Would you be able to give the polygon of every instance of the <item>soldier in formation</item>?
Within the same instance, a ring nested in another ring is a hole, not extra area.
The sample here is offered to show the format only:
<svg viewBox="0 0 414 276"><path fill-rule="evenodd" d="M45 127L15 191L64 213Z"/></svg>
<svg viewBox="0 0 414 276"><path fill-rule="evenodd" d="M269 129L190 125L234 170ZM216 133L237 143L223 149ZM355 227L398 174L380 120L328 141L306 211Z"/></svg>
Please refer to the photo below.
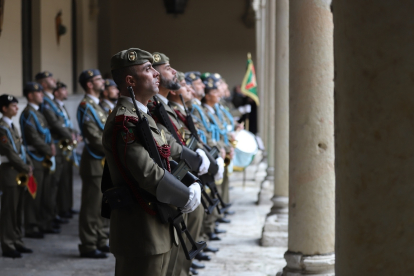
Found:
<svg viewBox="0 0 414 276"><path fill-rule="evenodd" d="M116 275L197 275L196 269L205 268L202 263L190 260L207 261L212 257L205 252L218 252L217 248L205 244L209 241L222 239L218 235L226 232L216 227L220 223L231 223L226 216L235 213L229 210L229 176L234 150L234 132L237 126L231 113L232 107L227 107L222 100L228 91L227 85L218 73L178 72L171 66L168 56L159 52L152 53L136 48L131 48L115 54L111 60L112 79L103 79L98 69L83 70L78 81L86 94L77 109L77 119L84 146L79 166L82 183L82 194L79 218L80 256L87 258L106 258L109 251L116 256ZM24 233L27 238L43 238L46 233L60 233L60 225L73 216L72 166L78 159L74 150L79 140L64 102L67 98L66 84L54 80L52 73L45 71L35 75L36 82L27 83L23 91L28 103L20 118L21 140L10 119L17 114L17 99L7 95L0 96L0 108L3 115L0 125L1 179L6 178L2 183L3 196L0 223L0 237L4 256L14 258L33 251L23 246L20 213L24 210ZM27 186L15 184L20 174L33 177L38 186L34 197ZM209 209L209 203L221 195L220 207ZM191 240L183 236L179 227L186 223ZM110 234L104 231L103 216L110 219ZM192 239L199 242L196 250L192 251ZM215 185L209 186L207 175Z"/></svg>

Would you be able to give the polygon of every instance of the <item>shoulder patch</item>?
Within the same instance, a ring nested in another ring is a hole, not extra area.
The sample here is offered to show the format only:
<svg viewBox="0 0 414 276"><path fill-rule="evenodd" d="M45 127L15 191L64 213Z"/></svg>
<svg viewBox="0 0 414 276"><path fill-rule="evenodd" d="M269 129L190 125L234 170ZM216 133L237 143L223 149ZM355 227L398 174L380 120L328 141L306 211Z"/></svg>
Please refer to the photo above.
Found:
<svg viewBox="0 0 414 276"><path fill-rule="evenodd" d="M82 106L86 105L86 103L87 102L83 101L81 102L80 103L81 107Z"/></svg>
<svg viewBox="0 0 414 276"><path fill-rule="evenodd" d="M2 144L6 144L8 141L8 139L6 135L4 135L0 137L0 140Z"/></svg>
<svg viewBox="0 0 414 276"><path fill-rule="evenodd" d="M133 133L133 128L128 128L128 131L124 130L121 133L122 138L125 143L130 144L134 142L136 138L134 132Z"/></svg>

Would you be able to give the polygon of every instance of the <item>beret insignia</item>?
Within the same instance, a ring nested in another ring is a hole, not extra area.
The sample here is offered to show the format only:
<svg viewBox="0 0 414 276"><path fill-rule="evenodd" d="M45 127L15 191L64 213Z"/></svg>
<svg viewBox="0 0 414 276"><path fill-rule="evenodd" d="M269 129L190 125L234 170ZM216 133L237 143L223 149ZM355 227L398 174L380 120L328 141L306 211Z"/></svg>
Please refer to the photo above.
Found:
<svg viewBox="0 0 414 276"><path fill-rule="evenodd" d="M45 71L44 75L47 77L49 77L50 73L46 71Z"/></svg>
<svg viewBox="0 0 414 276"><path fill-rule="evenodd" d="M194 80L195 78L196 80L196 77L194 73L191 73L189 76L190 78Z"/></svg>
<svg viewBox="0 0 414 276"><path fill-rule="evenodd" d="M207 84L209 88L212 88L213 87L213 83L209 82L207 83L209 84Z"/></svg>
<svg viewBox="0 0 414 276"><path fill-rule="evenodd" d="M89 71L87 72L89 76L93 77L91 76L93 76L93 72L91 70L87 70Z"/></svg>
<svg viewBox="0 0 414 276"><path fill-rule="evenodd" d="M106 80L105 83L108 87L110 84L109 80Z"/></svg>
<svg viewBox="0 0 414 276"><path fill-rule="evenodd" d="M8 96L8 101L12 101L13 100L13 96L9 95Z"/></svg>
<svg viewBox="0 0 414 276"><path fill-rule="evenodd" d="M34 86L35 91L36 90L40 89L39 88L39 87L36 83Z"/></svg>
<svg viewBox="0 0 414 276"><path fill-rule="evenodd" d="M216 73L214 75L215 78L221 78L220 74Z"/></svg>
<svg viewBox="0 0 414 276"><path fill-rule="evenodd" d="M137 58L137 53L135 51L131 51L130 53L129 51L127 58L128 56L128 60L132 62L136 60Z"/></svg>
<svg viewBox="0 0 414 276"><path fill-rule="evenodd" d="M161 56L158 54L156 54L152 57L154 57L154 62L159 62L161 60Z"/></svg>

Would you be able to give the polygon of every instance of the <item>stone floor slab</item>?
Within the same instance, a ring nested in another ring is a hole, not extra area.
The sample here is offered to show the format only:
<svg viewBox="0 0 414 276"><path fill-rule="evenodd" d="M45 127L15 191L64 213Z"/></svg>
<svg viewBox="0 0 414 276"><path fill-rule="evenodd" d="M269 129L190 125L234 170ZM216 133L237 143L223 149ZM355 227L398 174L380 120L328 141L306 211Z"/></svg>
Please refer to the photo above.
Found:
<svg viewBox="0 0 414 276"><path fill-rule="evenodd" d="M211 242L210 246L219 247L220 251L215 254L209 253L213 259L209 262L203 262L207 268L198 271L200 276L261 276L276 275L277 271L285 266L283 255L286 250L286 247L260 247L259 242L266 215L269 211L271 206L270 200L256 206L256 204L260 181L254 181L252 177L257 170L254 166L246 172L246 181L243 182L243 174L237 171L231 175L231 189L230 193L233 204L232 210L236 211L235 215L229 217L233 222L229 224L220 224L220 228L229 231L221 236L223 241ZM38 276L42 275L65 276L105 276L114 275L115 259L111 253L108 259L100 260L80 259L77 247L79 242L78 233L78 216L76 215L67 225L63 225L61 235L46 235L44 240L25 239L26 246L34 250L34 254L25 254L22 259L16 259L0 258L0 276ZM79 210L80 206L80 200L81 182L79 176L75 174L75 183L74 187L75 197L75 208ZM269 199L273 196L269 194Z"/></svg>

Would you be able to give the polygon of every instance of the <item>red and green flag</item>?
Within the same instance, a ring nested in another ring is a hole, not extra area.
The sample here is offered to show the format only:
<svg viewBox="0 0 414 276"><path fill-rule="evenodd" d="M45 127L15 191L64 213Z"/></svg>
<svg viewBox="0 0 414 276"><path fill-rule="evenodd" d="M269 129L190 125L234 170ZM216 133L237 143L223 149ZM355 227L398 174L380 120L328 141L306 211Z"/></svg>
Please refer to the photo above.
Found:
<svg viewBox="0 0 414 276"><path fill-rule="evenodd" d="M254 100L257 106L259 106L259 99L257 91L257 86L255 70L252 59L251 60L251 55L252 54L248 53L247 58L247 69L243 80L241 86L241 92L248 97L249 97Z"/></svg>

